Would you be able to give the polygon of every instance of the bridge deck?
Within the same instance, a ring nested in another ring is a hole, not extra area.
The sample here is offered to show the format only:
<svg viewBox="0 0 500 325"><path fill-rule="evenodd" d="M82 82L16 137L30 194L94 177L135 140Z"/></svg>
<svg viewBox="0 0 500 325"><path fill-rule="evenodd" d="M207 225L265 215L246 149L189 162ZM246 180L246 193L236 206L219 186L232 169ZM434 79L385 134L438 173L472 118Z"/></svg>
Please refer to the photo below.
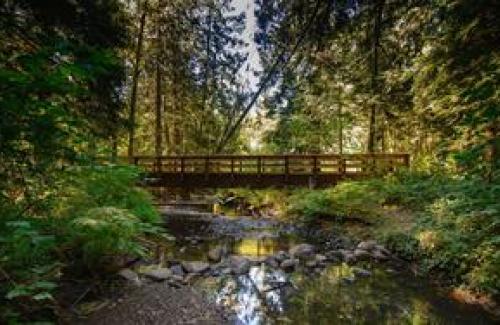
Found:
<svg viewBox="0 0 500 325"><path fill-rule="evenodd" d="M265 187L274 186L278 187L287 186L316 186L321 187L331 185L342 179L351 179L383 174L394 171L400 168L409 166L409 154L372 154L320 155L309 154L305 155L203 155L168 156L155 157L151 156L133 156L133 163L143 168L147 173L147 184L151 186L192 187Z"/></svg>

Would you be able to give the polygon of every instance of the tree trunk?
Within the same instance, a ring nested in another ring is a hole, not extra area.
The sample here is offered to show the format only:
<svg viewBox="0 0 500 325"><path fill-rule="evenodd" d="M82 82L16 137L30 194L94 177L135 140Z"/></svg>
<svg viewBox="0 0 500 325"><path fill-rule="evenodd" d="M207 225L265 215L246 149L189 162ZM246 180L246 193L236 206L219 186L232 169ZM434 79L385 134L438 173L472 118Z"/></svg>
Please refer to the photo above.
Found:
<svg viewBox="0 0 500 325"><path fill-rule="evenodd" d="M338 129L338 146L339 154L343 155L343 128L342 109L342 103L340 102L340 98L339 98L338 117L338 123L339 121Z"/></svg>
<svg viewBox="0 0 500 325"><path fill-rule="evenodd" d="M161 58L161 53L162 49L161 44L161 39L159 23L158 21L157 32L158 52L156 58L156 90L155 111L156 115L155 117L156 121L155 126L155 155L158 157L162 155L163 148L162 143L162 95L162 81L161 64L160 66Z"/></svg>
<svg viewBox="0 0 500 325"><path fill-rule="evenodd" d="M380 44L381 24L384 0L376 0L375 3L374 13L375 19L374 23L372 45L372 66L371 85L373 96L377 95L378 89L379 59L378 54ZM377 137L376 132L377 134L376 120L377 110L376 103L372 103L370 111L369 128L369 135L368 140L367 151L371 153L375 152L376 148Z"/></svg>
<svg viewBox="0 0 500 325"><path fill-rule="evenodd" d="M140 63L142 56L143 37L146 18L147 8L147 2L145 1L142 15L141 15L135 55L135 61L133 73L132 88L130 105L129 126L129 133L128 156L130 160L134 154L135 123L136 108L138 83L140 71Z"/></svg>
<svg viewBox="0 0 500 325"><path fill-rule="evenodd" d="M116 163L118 154L118 137L116 131L111 137L111 161L112 163Z"/></svg>

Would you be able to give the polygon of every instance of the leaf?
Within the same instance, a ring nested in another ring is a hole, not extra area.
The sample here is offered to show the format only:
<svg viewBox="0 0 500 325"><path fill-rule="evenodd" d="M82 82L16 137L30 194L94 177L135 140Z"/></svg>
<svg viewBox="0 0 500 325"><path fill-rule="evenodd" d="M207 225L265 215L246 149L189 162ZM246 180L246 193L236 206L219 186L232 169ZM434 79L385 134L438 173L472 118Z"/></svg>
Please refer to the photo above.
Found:
<svg viewBox="0 0 500 325"><path fill-rule="evenodd" d="M11 299L23 296L26 296L30 294L30 290L25 286L16 286L15 288L10 291L6 294L5 298L11 300Z"/></svg>
<svg viewBox="0 0 500 325"><path fill-rule="evenodd" d="M45 289L49 290L53 289L58 286L53 282L45 281L39 281L34 284L34 287L41 289Z"/></svg>
<svg viewBox="0 0 500 325"><path fill-rule="evenodd" d="M37 294L32 297L33 299L38 301L43 300L52 300L54 299L52 295L48 292L42 292Z"/></svg>

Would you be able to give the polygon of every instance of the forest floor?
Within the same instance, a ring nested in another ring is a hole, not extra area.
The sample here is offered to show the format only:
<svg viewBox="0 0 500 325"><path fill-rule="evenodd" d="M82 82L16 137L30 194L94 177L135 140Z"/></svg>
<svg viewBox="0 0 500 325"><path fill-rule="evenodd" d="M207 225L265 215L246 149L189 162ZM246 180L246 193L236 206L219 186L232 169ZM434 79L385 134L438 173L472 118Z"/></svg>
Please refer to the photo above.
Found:
<svg viewBox="0 0 500 325"><path fill-rule="evenodd" d="M197 291L194 288L187 286L176 288L168 286L166 283L152 283L140 287L131 289L122 297L95 312L87 319L76 322L79 324L105 325L144 324L229 324L230 320L220 308L209 302Z"/></svg>

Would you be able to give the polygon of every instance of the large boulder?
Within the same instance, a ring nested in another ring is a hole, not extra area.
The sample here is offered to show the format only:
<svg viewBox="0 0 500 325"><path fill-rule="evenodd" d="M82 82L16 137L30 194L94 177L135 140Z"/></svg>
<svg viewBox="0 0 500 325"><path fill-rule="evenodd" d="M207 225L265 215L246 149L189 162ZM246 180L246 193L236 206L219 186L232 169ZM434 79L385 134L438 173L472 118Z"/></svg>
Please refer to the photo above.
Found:
<svg viewBox="0 0 500 325"><path fill-rule="evenodd" d="M193 273L200 274L204 272L209 269L210 265L209 263L199 261L195 261L189 262L185 261L181 263L181 264L184 270L188 273Z"/></svg>
<svg viewBox="0 0 500 325"><path fill-rule="evenodd" d="M250 261L246 258L241 256L231 256L229 259L229 265L233 273L239 275L248 273L249 270L251 265Z"/></svg>
<svg viewBox="0 0 500 325"><path fill-rule="evenodd" d="M314 256L315 252L315 247L309 244L298 244L300 245L296 245L289 249L289 254L294 258L304 259L308 259Z"/></svg>

